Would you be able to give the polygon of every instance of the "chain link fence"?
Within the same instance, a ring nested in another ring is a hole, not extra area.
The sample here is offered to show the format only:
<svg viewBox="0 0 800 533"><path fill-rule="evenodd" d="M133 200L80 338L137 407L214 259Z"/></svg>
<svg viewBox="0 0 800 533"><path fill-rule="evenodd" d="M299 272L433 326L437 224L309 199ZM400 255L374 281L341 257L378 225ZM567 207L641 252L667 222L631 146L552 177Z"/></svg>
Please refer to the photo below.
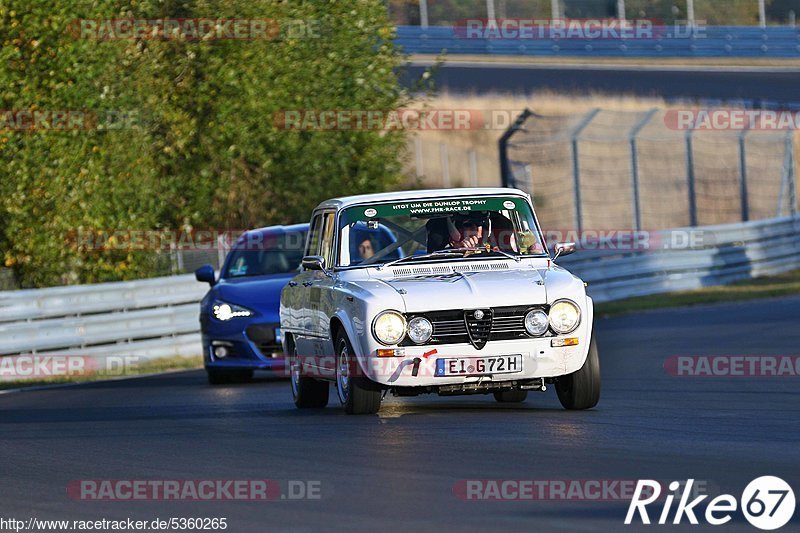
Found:
<svg viewBox="0 0 800 533"><path fill-rule="evenodd" d="M507 142L507 184L525 189L532 194L542 226L550 228L654 230L690 226L701 226L771 218L797 213L794 130L684 131L672 127L674 111L659 109L626 112L594 109L586 113L556 116L531 114L522 120Z"/></svg>

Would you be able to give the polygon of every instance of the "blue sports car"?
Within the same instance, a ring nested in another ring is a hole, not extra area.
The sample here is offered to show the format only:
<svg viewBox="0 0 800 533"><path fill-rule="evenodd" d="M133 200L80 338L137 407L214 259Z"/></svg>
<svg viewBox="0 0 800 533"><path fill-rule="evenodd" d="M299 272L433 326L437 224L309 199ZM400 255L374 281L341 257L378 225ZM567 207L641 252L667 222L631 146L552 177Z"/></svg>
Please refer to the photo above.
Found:
<svg viewBox="0 0 800 533"><path fill-rule="evenodd" d="M289 226L276 226L250 230L240 236L227 256L217 280L212 265L201 266L195 273L196 280L209 283L211 288L201 302L200 319L205 367L210 384L216 384L248 381L253 375L254 370L268 370L283 375L285 360L282 351L279 312L281 290L298 272L304 252L308 231L308 223Z"/></svg>

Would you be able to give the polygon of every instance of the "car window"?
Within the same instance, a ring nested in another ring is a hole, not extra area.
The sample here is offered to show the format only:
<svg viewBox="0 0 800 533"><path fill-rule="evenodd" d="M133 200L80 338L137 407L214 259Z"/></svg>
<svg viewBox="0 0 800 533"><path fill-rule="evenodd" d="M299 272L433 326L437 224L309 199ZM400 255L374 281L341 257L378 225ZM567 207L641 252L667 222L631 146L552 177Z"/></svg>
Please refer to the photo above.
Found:
<svg viewBox="0 0 800 533"><path fill-rule="evenodd" d="M325 265L329 267L332 263L333 257L333 244L335 236L335 214L332 212L323 213L323 227L320 254L325 260Z"/></svg>
<svg viewBox="0 0 800 533"><path fill-rule="evenodd" d="M340 265L352 266L360 264L374 256L376 251L385 249L397 242L397 234L383 224L369 224L363 221L355 221L343 228L340 250ZM403 249L398 247L386 255L387 260L399 259L405 255Z"/></svg>
<svg viewBox="0 0 800 533"><path fill-rule="evenodd" d="M322 214L318 214L313 217L310 232L310 236L305 254L307 256L319 255L319 251L320 239L322 231L322 225L323 221Z"/></svg>
<svg viewBox="0 0 800 533"><path fill-rule="evenodd" d="M281 234L262 234L248 235L246 239L239 242L230 253L230 257L222 277L231 278L289 273L298 270L303 256L303 247L306 237L306 232L292 232Z"/></svg>

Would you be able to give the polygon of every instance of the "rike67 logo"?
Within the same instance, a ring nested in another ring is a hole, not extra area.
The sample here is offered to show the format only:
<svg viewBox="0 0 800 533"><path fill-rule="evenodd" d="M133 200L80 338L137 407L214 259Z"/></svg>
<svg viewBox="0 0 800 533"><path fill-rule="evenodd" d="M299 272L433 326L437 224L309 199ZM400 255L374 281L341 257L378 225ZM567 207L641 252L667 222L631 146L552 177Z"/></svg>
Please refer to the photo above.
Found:
<svg viewBox="0 0 800 533"><path fill-rule="evenodd" d="M787 524L793 517L796 503L794 493L790 485L780 478L772 476L764 476L751 481L744 490L739 501L733 496L728 494L721 494L708 501L703 515L697 508L709 495L700 495L690 501L694 479L689 479L685 484L675 481L669 484L669 493L663 500L663 506L657 520L657 524L666 525L672 514L672 524L680 524L684 518L693 525L699 524L698 513L709 524L714 526L723 525L731 521L739 506L743 515L750 524L761 530L776 530ZM639 480L629 507L624 523L629 526L637 514L643 524L651 524L647 506L656 502L661 503L661 484L654 480ZM672 506L677 496L678 502L673 515ZM683 487L682 494L677 493Z"/></svg>

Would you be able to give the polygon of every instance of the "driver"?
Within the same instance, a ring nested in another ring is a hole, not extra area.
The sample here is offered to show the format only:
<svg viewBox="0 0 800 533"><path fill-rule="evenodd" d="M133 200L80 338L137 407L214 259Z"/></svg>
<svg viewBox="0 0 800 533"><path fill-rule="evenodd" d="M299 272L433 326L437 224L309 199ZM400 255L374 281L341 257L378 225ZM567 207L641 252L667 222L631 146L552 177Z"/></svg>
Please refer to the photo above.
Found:
<svg viewBox="0 0 800 533"><path fill-rule="evenodd" d="M461 248L474 249L479 247L482 243L483 235L483 226L479 224L474 220L468 218L463 220L458 220L452 224L456 231L451 231L449 248Z"/></svg>
<svg viewBox="0 0 800 533"><path fill-rule="evenodd" d="M430 219L426 225L428 232L427 241L429 253L439 250L451 248L464 248L475 249L482 246L486 230L483 225L480 217L470 216L459 214L449 216Z"/></svg>

